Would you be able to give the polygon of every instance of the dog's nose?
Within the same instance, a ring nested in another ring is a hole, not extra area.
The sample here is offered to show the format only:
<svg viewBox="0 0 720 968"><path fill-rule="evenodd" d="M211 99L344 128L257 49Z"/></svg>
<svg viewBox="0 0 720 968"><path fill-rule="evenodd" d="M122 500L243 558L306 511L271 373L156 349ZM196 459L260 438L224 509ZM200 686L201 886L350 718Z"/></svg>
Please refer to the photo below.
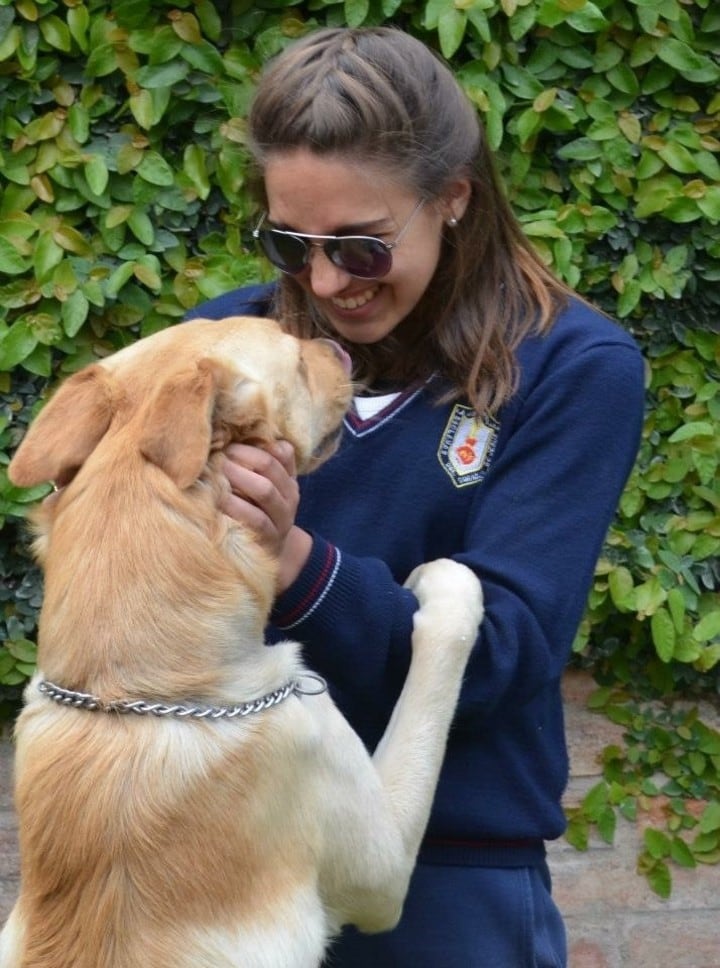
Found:
<svg viewBox="0 0 720 968"><path fill-rule="evenodd" d="M341 362L347 374L350 375L352 371L352 360L348 353L338 343L331 339L325 338L319 338L319 341L329 346L333 351L336 356Z"/></svg>

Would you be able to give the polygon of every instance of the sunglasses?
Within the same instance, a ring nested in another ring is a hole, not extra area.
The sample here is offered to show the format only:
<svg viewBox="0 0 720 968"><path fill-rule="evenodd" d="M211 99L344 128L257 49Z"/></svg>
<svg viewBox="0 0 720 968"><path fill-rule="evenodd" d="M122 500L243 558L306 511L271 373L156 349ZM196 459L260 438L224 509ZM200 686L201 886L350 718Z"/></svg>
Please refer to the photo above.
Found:
<svg viewBox="0 0 720 968"><path fill-rule="evenodd" d="M337 267L355 277L366 279L376 279L387 275L392 265L392 249L399 244L413 220L424 204L422 199L416 206L395 239L389 243L371 236L344 236L303 234L262 226L267 214L263 215L252 234L271 263L283 273L295 275L303 271L308 264L311 248L316 247L322 248L327 258Z"/></svg>

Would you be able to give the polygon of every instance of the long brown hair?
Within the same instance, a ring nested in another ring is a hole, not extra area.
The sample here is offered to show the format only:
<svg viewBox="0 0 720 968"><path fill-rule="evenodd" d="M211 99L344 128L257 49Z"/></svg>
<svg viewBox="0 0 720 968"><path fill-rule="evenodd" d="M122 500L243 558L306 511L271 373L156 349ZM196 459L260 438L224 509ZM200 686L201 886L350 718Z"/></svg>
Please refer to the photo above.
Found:
<svg viewBox="0 0 720 968"><path fill-rule="evenodd" d="M251 146L260 174L267 159L298 148L372 164L425 200L438 200L452 180L463 176L471 182L470 203L456 227L445 229L438 266L431 282L415 309L390 335L376 344L350 346L359 379L371 386L379 381L402 383L438 372L453 386L449 396L466 395L479 412L495 412L512 394L517 384L516 348L525 335L546 332L570 292L545 266L529 244L507 201L479 117L446 65L423 43L396 28L328 28L311 33L289 47L271 63L262 77L250 113ZM274 309L288 330L300 336L328 335L328 327L296 280L282 276Z"/></svg>

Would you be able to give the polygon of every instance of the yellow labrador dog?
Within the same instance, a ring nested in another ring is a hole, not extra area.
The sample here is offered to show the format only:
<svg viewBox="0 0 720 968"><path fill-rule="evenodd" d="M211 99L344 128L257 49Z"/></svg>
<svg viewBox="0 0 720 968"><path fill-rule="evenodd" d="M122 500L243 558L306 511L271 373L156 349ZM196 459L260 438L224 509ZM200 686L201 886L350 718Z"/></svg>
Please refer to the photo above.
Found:
<svg viewBox="0 0 720 968"><path fill-rule="evenodd" d="M275 565L252 534L217 510L224 482L221 450L231 441L290 440L303 474L332 452L351 393L348 358L331 340L298 341L269 320L235 318L187 323L150 336L67 379L33 424L10 465L11 480L24 487L51 479L62 486L36 513L36 548L45 573L45 598L40 623L39 664L17 724L16 791L22 864L20 896L0 939L1 968L312 968L320 963L328 940L345 922L373 932L396 924L428 815L466 660L482 616L481 586L470 570L448 560L433 561L417 570L408 581L417 598L411 669L387 730L372 760L324 690L324 683L304 668L297 643L264 646L263 632L274 595Z"/></svg>

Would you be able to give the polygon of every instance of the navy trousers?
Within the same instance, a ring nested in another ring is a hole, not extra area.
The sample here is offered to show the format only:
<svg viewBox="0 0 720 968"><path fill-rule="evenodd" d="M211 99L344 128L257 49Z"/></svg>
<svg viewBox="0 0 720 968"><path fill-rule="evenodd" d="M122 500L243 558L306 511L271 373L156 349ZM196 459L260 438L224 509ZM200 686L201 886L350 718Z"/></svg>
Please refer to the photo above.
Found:
<svg viewBox="0 0 720 968"><path fill-rule="evenodd" d="M567 968L565 929L560 914L551 897L550 877L547 867L487 868L418 864L412 879L401 922L392 932L366 936L353 929L346 929L330 950L323 968Z"/></svg>

